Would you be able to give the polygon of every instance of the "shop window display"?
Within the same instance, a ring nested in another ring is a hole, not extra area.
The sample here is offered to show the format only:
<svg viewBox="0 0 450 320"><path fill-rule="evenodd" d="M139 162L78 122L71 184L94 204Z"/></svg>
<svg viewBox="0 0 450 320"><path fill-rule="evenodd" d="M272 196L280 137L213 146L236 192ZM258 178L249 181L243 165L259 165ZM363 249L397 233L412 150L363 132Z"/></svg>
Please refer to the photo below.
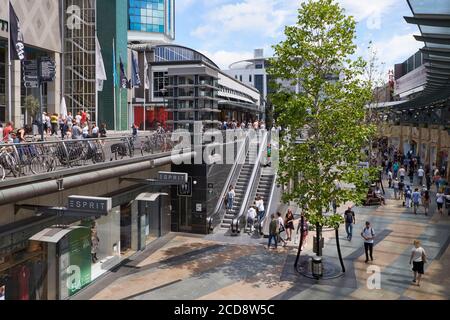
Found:
<svg viewBox="0 0 450 320"><path fill-rule="evenodd" d="M24 249L0 258L0 300L46 300L46 260L44 246L43 244L30 241L29 245Z"/></svg>

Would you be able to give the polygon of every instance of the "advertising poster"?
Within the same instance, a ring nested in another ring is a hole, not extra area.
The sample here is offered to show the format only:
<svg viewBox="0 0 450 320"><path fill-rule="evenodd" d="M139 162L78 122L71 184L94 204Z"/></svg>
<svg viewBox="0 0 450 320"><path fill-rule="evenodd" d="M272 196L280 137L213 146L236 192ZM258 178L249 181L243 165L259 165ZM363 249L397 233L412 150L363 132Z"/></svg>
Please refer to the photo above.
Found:
<svg viewBox="0 0 450 320"><path fill-rule="evenodd" d="M65 238L63 242L66 242L67 246L62 246L59 248L64 249L60 254L60 271L61 299L72 296L91 282L91 255L90 232L90 228L77 228L70 232Z"/></svg>

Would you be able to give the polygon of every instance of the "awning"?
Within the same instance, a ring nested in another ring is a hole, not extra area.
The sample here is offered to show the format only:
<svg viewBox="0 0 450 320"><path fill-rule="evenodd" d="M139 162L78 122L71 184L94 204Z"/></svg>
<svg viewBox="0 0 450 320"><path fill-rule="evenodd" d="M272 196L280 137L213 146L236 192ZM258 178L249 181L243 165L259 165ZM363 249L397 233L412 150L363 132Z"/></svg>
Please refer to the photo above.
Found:
<svg viewBox="0 0 450 320"><path fill-rule="evenodd" d="M154 202L161 196L168 196L168 194L166 193L141 193L136 199L136 200L141 201Z"/></svg>
<svg viewBox="0 0 450 320"><path fill-rule="evenodd" d="M60 240L73 231L77 229L84 229L87 227L73 226L71 227L65 228L57 227L47 228L38 233L29 239L29 240L49 243L58 243Z"/></svg>

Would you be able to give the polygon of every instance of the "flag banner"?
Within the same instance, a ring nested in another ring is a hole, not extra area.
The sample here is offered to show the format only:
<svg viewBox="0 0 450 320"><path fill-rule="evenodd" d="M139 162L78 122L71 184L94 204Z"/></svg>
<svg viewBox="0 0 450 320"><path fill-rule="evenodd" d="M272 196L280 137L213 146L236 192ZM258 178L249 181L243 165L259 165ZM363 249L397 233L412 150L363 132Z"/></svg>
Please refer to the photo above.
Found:
<svg viewBox="0 0 450 320"><path fill-rule="evenodd" d="M141 83L139 72L138 53L135 51L131 51L132 53L131 58L132 56L132 71L131 84L131 88L135 87L138 88L140 87Z"/></svg>
<svg viewBox="0 0 450 320"><path fill-rule="evenodd" d="M9 19L10 23L10 52L11 60L21 60L21 61L25 59L25 51L24 40L22 32L21 32L19 20L11 3L9 3L10 9L10 15Z"/></svg>
<svg viewBox="0 0 450 320"><path fill-rule="evenodd" d="M129 88L129 84L128 79L125 72L124 65L122 61L121 56L119 56L120 64L120 88L125 89Z"/></svg>
<svg viewBox="0 0 450 320"><path fill-rule="evenodd" d="M148 90L150 89L150 82L149 73L148 62L146 57L146 53L144 51L144 81L145 89Z"/></svg>
<svg viewBox="0 0 450 320"><path fill-rule="evenodd" d="M106 72L103 59L101 52L101 48L97 36L96 39L96 73L97 91L103 91L103 81L107 80Z"/></svg>
<svg viewBox="0 0 450 320"><path fill-rule="evenodd" d="M116 64L117 64L115 52L115 42L113 38L113 51L112 55L113 65L113 83L114 89L117 85L117 71Z"/></svg>

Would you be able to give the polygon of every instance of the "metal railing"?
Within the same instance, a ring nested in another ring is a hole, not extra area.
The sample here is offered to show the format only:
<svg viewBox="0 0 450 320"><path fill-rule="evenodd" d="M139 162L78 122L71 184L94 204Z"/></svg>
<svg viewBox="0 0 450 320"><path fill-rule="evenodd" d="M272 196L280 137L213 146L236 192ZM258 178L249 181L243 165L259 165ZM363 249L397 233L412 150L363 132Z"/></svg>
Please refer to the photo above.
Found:
<svg viewBox="0 0 450 320"><path fill-rule="evenodd" d="M83 167L100 163L122 160L128 158L142 157L148 155L162 153L171 151L175 145L171 140L171 133L161 134L154 133L154 134L136 137L128 136L109 138L81 139L9 144L0 144L0 181L22 177L36 175L63 170L76 167Z"/></svg>
<svg viewBox="0 0 450 320"><path fill-rule="evenodd" d="M265 151L268 139L268 133L264 131L264 135L259 145L259 150L258 154L256 158L256 162L252 172L247 190L238 215L232 222L231 226L231 230L232 234L239 233L242 226L245 225L245 216L251 200L256 192L258 185L262 169L261 165L261 161Z"/></svg>

